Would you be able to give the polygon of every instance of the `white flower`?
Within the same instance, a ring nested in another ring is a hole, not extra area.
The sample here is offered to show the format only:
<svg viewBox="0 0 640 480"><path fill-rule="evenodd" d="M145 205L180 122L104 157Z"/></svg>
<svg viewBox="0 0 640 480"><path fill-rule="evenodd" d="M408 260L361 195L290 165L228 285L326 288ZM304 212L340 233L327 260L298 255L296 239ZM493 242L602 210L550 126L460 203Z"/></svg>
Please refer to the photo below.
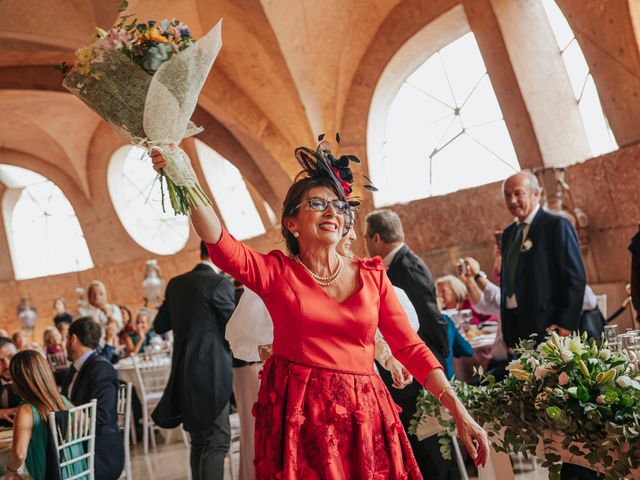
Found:
<svg viewBox="0 0 640 480"><path fill-rule="evenodd" d="M571 351L564 348L563 348L561 352L561 356L564 361L566 362L570 362L573 358L574 356L572 352Z"/></svg>
<svg viewBox="0 0 640 480"><path fill-rule="evenodd" d="M610 350L605 348L605 349L600 350L599 354L599 358L605 361L607 361L609 360L611 356L611 352Z"/></svg>
<svg viewBox="0 0 640 480"><path fill-rule="evenodd" d="M547 376L550 372L550 370L543 366L539 366L535 369L534 373L534 377L538 380L541 380L547 377Z"/></svg>
<svg viewBox="0 0 640 480"><path fill-rule="evenodd" d="M602 405L606 404L606 399L605 395L601 394L602 395L598 395L596 399L596 403Z"/></svg>
<svg viewBox="0 0 640 480"><path fill-rule="evenodd" d="M636 389L640 390L640 384L637 380L632 379L627 375L622 375L616 379L616 383L619 387L624 388L632 387Z"/></svg>
<svg viewBox="0 0 640 480"><path fill-rule="evenodd" d="M532 369L538 368L539 364L538 360L534 357L529 357L527 360L526 364Z"/></svg>
<svg viewBox="0 0 640 480"><path fill-rule="evenodd" d="M530 240L532 239L526 239L523 243L521 247L521 252L528 252L533 246L533 242Z"/></svg>
<svg viewBox="0 0 640 480"><path fill-rule="evenodd" d="M566 372L562 372L559 376L558 379L558 383L560 386L564 386L568 384L569 382L569 377L567 373Z"/></svg>
<svg viewBox="0 0 640 480"><path fill-rule="evenodd" d="M567 346L570 351L576 354L580 355L584 353L584 349L579 337L575 336L577 337L572 337L569 341Z"/></svg>
<svg viewBox="0 0 640 480"><path fill-rule="evenodd" d="M567 393L568 393L573 396L577 395L577 387L571 387L567 389L566 388Z"/></svg>

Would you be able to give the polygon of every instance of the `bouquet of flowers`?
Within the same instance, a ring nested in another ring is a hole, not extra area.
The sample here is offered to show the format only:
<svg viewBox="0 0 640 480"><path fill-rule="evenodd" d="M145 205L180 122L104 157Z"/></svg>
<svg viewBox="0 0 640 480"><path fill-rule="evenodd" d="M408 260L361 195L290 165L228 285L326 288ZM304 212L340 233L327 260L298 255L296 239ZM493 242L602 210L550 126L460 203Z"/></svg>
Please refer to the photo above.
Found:
<svg viewBox="0 0 640 480"><path fill-rule="evenodd" d="M168 163L159 176L164 207L163 179L166 183L169 198L175 214L187 214L191 208L211 203L200 187L186 153L176 145L184 138L202 131L190 121L200 92L221 47L221 21L200 40L194 42L188 26L175 19L140 23L124 14L117 25L107 31L98 28L95 42L76 51L75 64L66 75L62 85L79 98L132 143L145 147L149 153L154 150L160 151ZM127 3L123 0L120 12L127 8Z"/></svg>
<svg viewBox="0 0 640 480"><path fill-rule="evenodd" d="M509 376L498 384L492 376L482 376L481 386L473 386L454 381L456 392L473 417L486 427L496 450L529 454L543 453L552 478L559 478L560 460L558 446L575 458L582 457L589 465L601 467L608 479L626 478L632 471L637 475L640 465L640 373L625 352L613 353L606 343L587 342L586 336L560 337L554 333L547 341L534 348L533 342L523 342L516 350L519 356L508 365ZM413 432L418 434L433 424L434 417L444 432L454 432L455 426L451 420L441 415L439 402L425 391L418 400L418 410L413 421ZM441 438L441 449L446 455L450 452L446 439Z"/></svg>

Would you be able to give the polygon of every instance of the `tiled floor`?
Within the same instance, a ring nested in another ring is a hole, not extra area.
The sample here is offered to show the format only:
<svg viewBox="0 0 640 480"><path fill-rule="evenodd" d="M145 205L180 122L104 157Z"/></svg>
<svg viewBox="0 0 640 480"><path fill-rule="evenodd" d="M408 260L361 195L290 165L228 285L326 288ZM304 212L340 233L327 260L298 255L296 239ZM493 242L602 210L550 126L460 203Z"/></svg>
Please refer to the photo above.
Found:
<svg viewBox="0 0 640 480"><path fill-rule="evenodd" d="M167 480L190 479L188 452L182 442L160 445L147 456L144 456L141 445L137 445L133 453L132 464L132 475L135 480L151 479L158 480ZM538 465L537 469L533 471L533 467L529 462L523 461L521 465L516 459L514 463L514 471L516 471L516 480L548 480L547 472ZM237 479L238 465L237 443L233 448L234 454L232 455L234 471ZM225 480L231 480L227 463L225 469Z"/></svg>

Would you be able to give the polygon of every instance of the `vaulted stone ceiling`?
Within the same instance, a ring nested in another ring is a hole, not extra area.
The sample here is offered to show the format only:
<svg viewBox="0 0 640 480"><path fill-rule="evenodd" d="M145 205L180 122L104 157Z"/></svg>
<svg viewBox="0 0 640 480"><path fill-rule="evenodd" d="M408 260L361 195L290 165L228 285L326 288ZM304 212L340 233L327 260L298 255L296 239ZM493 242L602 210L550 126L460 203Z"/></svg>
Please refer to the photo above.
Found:
<svg viewBox="0 0 640 480"><path fill-rule="evenodd" d="M568 124L544 99L545 82L535 84L522 81L530 76L520 52L545 36L526 23L541 12L538 1L474 0L131 0L128 11L142 20L177 17L189 25L196 39L223 17L223 49L204 88L193 120L207 128L200 137L236 165L276 212L297 167L291 152L296 145L313 145L317 133L341 131L346 146L359 154L367 166L366 138L372 98L379 81L394 56L412 37L453 10L451 32L459 30L461 20L476 36L522 166L533 166L556 162L554 155L568 161L584 160L584 154L576 148L557 153L557 147L567 142L557 133ZM95 26L108 27L118 21L117 0L5 0L0 3L0 112L0 162L31 168L61 185L75 208L90 245L104 235L119 237L137 250L118 223L106 189L106 168L110 155L124 142L79 101L62 89L60 73L51 68L63 61L73 63L73 51L89 42ZM620 146L640 141L640 55L638 48L639 9L637 0L558 0L581 45L597 84L605 110ZM431 51L442 46L427 36L422 50ZM108 261L94 254L97 266ZM399 77L409 74L400 67L395 74Z"/></svg>

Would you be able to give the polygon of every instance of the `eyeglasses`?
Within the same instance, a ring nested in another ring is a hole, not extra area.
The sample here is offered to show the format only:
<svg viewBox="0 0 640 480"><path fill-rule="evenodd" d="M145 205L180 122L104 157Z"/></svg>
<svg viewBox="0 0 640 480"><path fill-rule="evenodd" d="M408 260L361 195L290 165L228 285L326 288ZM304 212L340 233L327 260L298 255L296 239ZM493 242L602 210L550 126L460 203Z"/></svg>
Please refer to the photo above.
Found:
<svg viewBox="0 0 640 480"><path fill-rule="evenodd" d="M343 214L349 210L349 204L345 201L337 199L332 200L328 200L324 198L318 197L313 197L308 199L296 206L296 209L305 204L308 204L310 208L314 210L320 212L325 212L329 205L332 205L337 214Z"/></svg>

